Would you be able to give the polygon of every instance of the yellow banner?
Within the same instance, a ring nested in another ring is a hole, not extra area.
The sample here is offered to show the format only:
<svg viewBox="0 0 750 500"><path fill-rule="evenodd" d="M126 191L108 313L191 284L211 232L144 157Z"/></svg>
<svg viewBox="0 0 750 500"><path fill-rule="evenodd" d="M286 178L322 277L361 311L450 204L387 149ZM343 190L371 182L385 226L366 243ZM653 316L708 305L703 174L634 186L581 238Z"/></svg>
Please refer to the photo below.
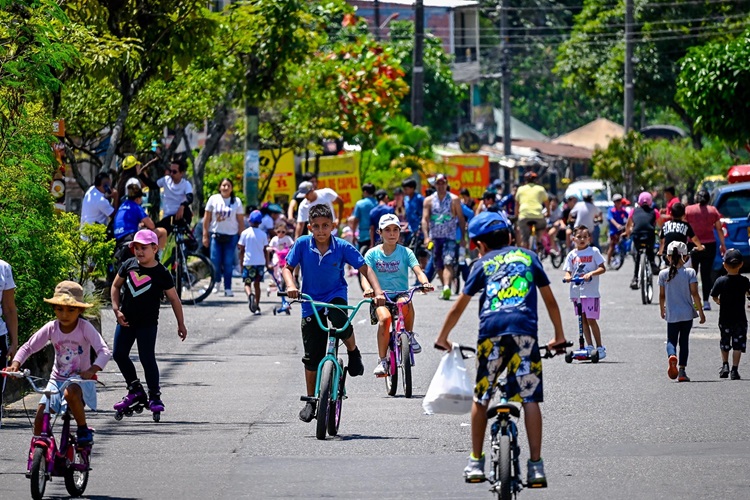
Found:
<svg viewBox="0 0 750 500"><path fill-rule="evenodd" d="M353 211L354 205L361 197L361 186L359 172L359 165L360 157L358 153L333 156L324 156L319 159L318 189L325 188L332 188L344 201L344 213L341 219L346 219Z"/></svg>
<svg viewBox="0 0 750 500"><path fill-rule="evenodd" d="M291 149L284 152L278 160L270 182L262 202L278 203L282 206L290 201L297 188L295 179L294 162L294 155ZM261 173L260 174L259 187L265 186L269 175L274 167L274 155L278 156L279 151L261 150L259 160Z"/></svg>

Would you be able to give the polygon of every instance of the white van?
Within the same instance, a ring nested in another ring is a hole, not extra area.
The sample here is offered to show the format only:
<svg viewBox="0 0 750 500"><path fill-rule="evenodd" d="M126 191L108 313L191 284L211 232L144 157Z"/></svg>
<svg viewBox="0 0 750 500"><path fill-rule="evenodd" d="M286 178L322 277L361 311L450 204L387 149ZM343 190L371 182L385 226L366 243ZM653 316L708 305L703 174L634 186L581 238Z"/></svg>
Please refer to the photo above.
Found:
<svg viewBox="0 0 750 500"><path fill-rule="evenodd" d="M608 209L615 205L611 200L612 196L609 184L599 180L591 179L585 179L570 183L565 192L565 200L572 196L576 196L579 200L583 200L583 193L588 192L593 192L593 197L594 203L602 212L606 216Z"/></svg>

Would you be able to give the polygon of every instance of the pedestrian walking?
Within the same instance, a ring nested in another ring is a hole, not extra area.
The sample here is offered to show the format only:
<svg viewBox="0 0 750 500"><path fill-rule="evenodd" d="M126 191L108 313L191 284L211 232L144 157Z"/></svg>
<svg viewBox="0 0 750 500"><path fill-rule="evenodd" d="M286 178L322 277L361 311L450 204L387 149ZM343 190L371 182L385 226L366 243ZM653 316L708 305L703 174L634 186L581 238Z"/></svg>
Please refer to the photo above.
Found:
<svg viewBox="0 0 750 500"><path fill-rule="evenodd" d="M17 308L15 302L15 290L16 286L13 278L12 267L6 262L0 259L0 369L6 368L8 359L13 359L18 349L18 321ZM3 376L2 385L0 388L0 426L2 423L3 394L5 387L5 379Z"/></svg>
<svg viewBox="0 0 750 500"><path fill-rule="evenodd" d="M704 324L706 320L698 294L696 273L694 269L684 267L688 259L687 245L680 241L674 241L667 247L667 253L670 266L659 273L659 283L660 289L659 300L661 317L667 321L667 340L666 349L668 357L668 375L670 379L675 379L679 382L689 382L690 378L686 375L686 369L689 352L689 335L693 325L693 318L700 316L700 324Z"/></svg>
<svg viewBox="0 0 750 500"><path fill-rule="evenodd" d="M693 252L691 259L693 269L700 274L704 310L710 310L709 296L713 283L712 268L717 249L716 236L719 240L719 253L723 256L726 250L724 236L721 224L721 215L714 206L709 205L709 192L701 189L696 195L696 203L686 206L685 221L690 224L698 238L704 246L704 250Z"/></svg>
<svg viewBox="0 0 750 500"><path fill-rule="evenodd" d="M236 196L233 189L233 182L228 178L223 178L219 187L220 192L209 197L204 213L202 241L204 247L210 247L210 257L217 275L223 277L224 296L233 296L231 282L237 244L241 233L244 229L244 208L240 200ZM220 283L216 283L216 292Z"/></svg>

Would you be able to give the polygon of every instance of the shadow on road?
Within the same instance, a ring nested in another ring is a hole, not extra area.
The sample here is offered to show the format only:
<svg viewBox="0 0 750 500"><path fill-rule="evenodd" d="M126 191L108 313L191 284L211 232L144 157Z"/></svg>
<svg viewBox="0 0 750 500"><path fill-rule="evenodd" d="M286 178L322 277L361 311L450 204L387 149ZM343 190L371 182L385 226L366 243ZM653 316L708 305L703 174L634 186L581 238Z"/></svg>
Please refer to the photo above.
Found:
<svg viewBox="0 0 750 500"><path fill-rule="evenodd" d="M357 434L353 434L349 435L341 435L334 439L342 441L368 440L418 440L418 437L406 437L384 436L372 436Z"/></svg>

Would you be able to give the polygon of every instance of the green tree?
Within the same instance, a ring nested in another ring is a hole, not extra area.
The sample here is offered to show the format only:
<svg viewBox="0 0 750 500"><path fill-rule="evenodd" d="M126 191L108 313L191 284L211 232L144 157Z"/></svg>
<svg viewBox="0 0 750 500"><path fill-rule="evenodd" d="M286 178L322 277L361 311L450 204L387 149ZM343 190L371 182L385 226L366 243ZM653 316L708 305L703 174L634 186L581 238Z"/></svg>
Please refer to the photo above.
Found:
<svg viewBox="0 0 750 500"><path fill-rule="evenodd" d="M424 38L423 52L424 74L424 123L430 130L431 134L439 140L449 137L454 131L454 126L461 111L460 103L468 97L468 85L454 82L451 66L453 57L444 51L441 39L428 34ZM410 21L395 21L390 24L390 40L389 45L393 47L395 56L405 70L405 81L412 82L414 39L414 23ZM405 117L411 117L411 93L409 92L401 102L401 111Z"/></svg>
<svg viewBox="0 0 750 500"><path fill-rule="evenodd" d="M611 183L619 189L620 187L624 196L628 197L641 190L648 189L661 185L665 178L664 172L658 167L651 154L653 143L646 140L638 132L630 131L622 138L614 138L605 150L597 149L592 156L592 162L594 177Z"/></svg>
<svg viewBox="0 0 750 500"><path fill-rule="evenodd" d="M677 100L695 122L696 129L704 133L716 136L734 146L744 146L750 143L750 79L750 29L736 40L726 43L711 43L691 49L681 62L681 70L677 83Z"/></svg>
<svg viewBox="0 0 750 500"><path fill-rule="evenodd" d="M693 45L709 40L727 40L747 25L748 15L746 4L740 0L716 2L675 2L671 0L635 1L634 68L635 98L652 111L668 107L678 114L693 138L694 147L701 147L700 135L692 119L675 97L677 76L680 70L679 61ZM624 37L624 2L614 3L586 0L582 12L575 17L575 25L569 38L560 45L556 70L563 76L566 86L571 90L601 97L613 108L619 107L623 96Z"/></svg>

